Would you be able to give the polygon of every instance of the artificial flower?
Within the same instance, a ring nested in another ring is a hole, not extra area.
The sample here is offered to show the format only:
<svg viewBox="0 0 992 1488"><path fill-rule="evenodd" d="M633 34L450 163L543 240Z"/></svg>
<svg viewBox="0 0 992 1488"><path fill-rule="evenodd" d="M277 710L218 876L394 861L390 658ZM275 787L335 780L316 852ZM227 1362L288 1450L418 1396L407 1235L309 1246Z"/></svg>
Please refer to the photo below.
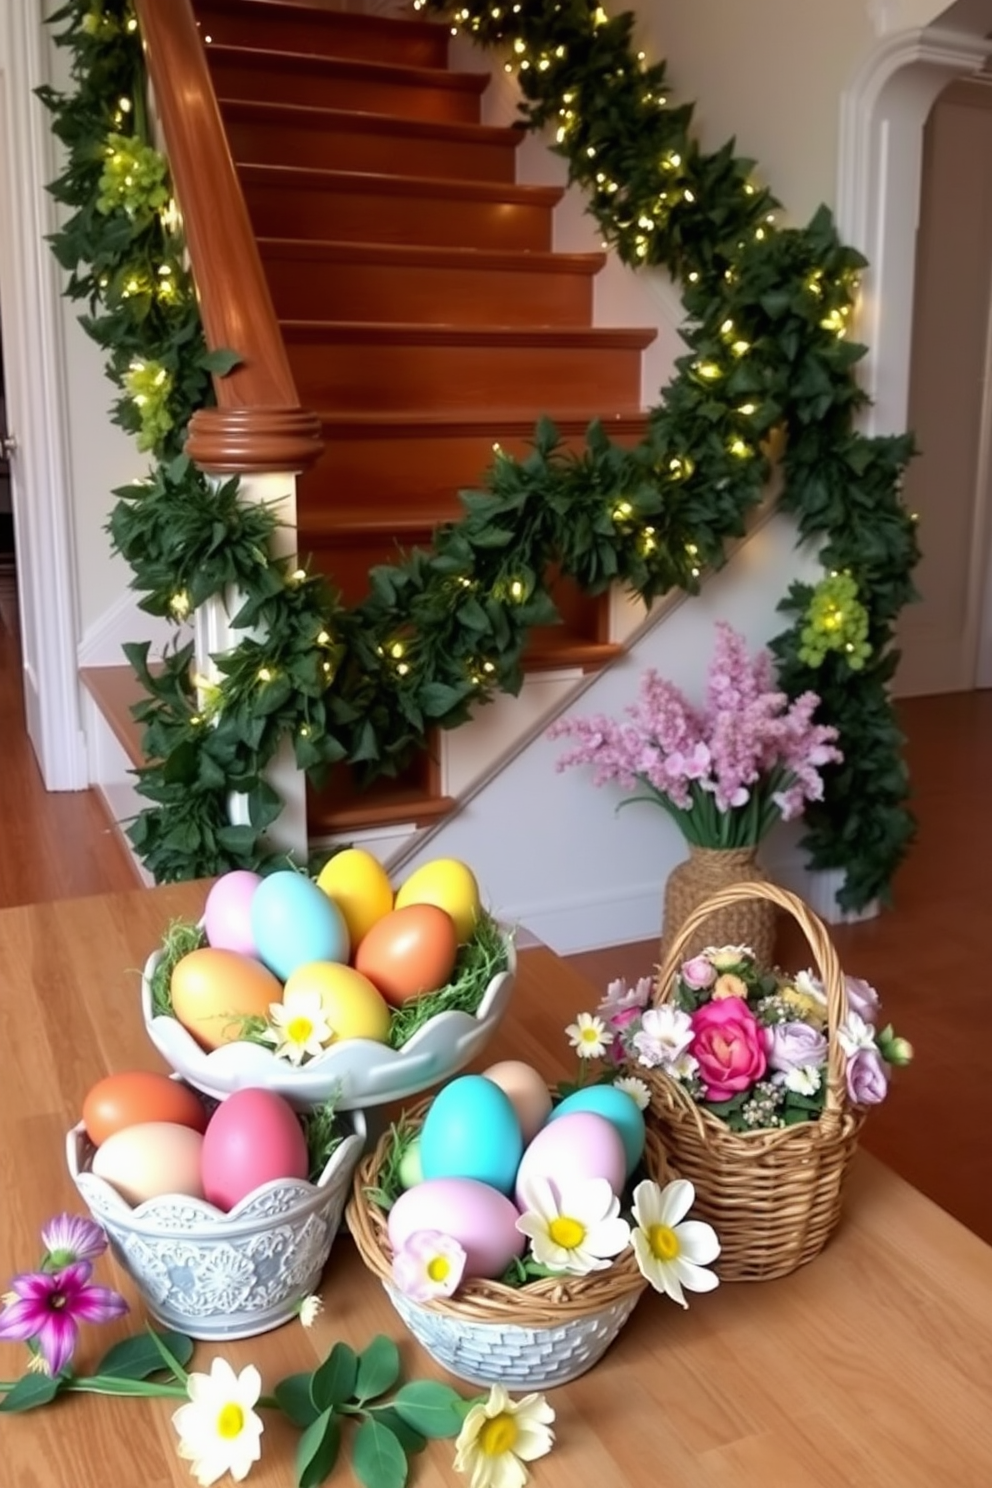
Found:
<svg viewBox="0 0 992 1488"><path fill-rule="evenodd" d="M912 1044L904 1038L895 1035L892 1025L889 1024L877 1034L877 1046L886 1063L897 1066L904 1066L909 1064L915 1055Z"/></svg>
<svg viewBox="0 0 992 1488"><path fill-rule="evenodd" d="M277 1056L287 1058L292 1065L300 1065L306 1056L316 1057L333 1038L333 1031L324 1014L320 992L298 990L287 993L283 1002L271 1004L269 1009L270 1027L265 1030L262 1038L276 1045L275 1052Z"/></svg>
<svg viewBox="0 0 992 1488"><path fill-rule="evenodd" d="M530 1477L524 1464L549 1453L554 1441L554 1434L550 1427L555 1418L554 1410L541 1394L530 1394L514 1402L502 1385L492 1385L488 1399L474 1404L468 1412L456 1442L455 1470L471 1474L470 1488L523 1488Z"/></svg>
<svg viewBox="0 0 992 1488"><path fill-rule="evenodd" d="M704 1292L715 1289L720 1282L716 1274L706 1268L721 1252L714 1228L705 1222L685 1220L695 1198L694 1186L687 1180L677 1179L662 1187L649 1180L641 1181L633 1192L633 1212L636 1223L631 1239L639 1268L653 1288L668 1295L683 1307L687 1307L683 1289Z"/></svg>
<svg viewBox="0 0 992 1488"><path fill-rule="evenodd" d="M598 1012L608 1016L635 1009L642 1009L646 1007L650 999L653 983L650 977L640 977L634 988L628 988L625 978L616 979L608 984L605 996L599 1005Z"/></svg>
<svg viewBox="0 0 992 1488"><path fill-rule="evenodd" d="M864 979L845 975L844 980L848 1006L851 1011L857 1014L867 1023L874 1023L880 1008L880 999L877 990Z"/></svg>
<svg viewBox="0 0 992 1488"><path fill-rule="evenodd" d="M705 959L717 973L736 967L747 961L753 961L755 953L752 948L746 945L741 944L716 947L705 947L701 954L701 959Z"/></svg>
<svg viewBox="0 0 992 1488"><path fill-rule="evenodd" d="M323 1310L323 1301L317 1294L310 1294L301 1299L299 1306L299 1316L302 1326L306 1329L310 1329L314 1324L317 1318Z"/></svg>
<svg viewBox="0 0 992 1488"><path fill-rule="evenodd" d="M93 1262L106 1251L108 1243L107 1237L101 1226L87 1217L69 1214L64 1212L50 1220L41 1231L41 1239L46 1251L44 1270L60 1270L78 1261Z"/></svg>
<svg viewBox="0 0 992 1488"><path fill-rule="evenodd" d="M650 1103L650 1096L648 1088L644 1081L635 1076L627 1076L616 1079L612 1082L615 1088L622 1090L632 1098L640 1110L644 1111Z"/></svg>
<svg viewBox="0 0 992 1488"><path fill-rule="evenodd" d="M601 1058L614 1038L614 1033L608 1029L601 1018L584 1012L578 1014L577 1021L565 1029L571 1044L581 1059Z"/></svg>
<svg viewBox="0 0 992 1488"><path fill-rule="evenodd" d="M689 987L695 990L707 990L716 979L717 973L715 966L706 955L702 954L683 962L680 968L680 975Z"/></svg>
<svg viewBox="0 0 992 1488"><path fill-rule="evenodd" d="M747 1000L747 987L744 981L737 975L729 972L724 972L718 976L712 988L711 997L715 1000L722 1000L728 998L737 998Z"/></svg>
<svg viewBox="0 0 992 1488"><path fill-rule="evenodd" d="M814 1096L819 1090L822 1083L822 1075L819 1067L813 1066L794 1066L782 1075L782 1082L786 1089L804 1096Z"/></svg>
<svg viewBox="0 0 992 1488"><path fill-rule="evenodd" d="M859 1046L848 1059L846 1069L846 1083L850 1099L857 1105L868 1105L880 1103L886 1097L888 1086L888 1075L886 1065L876 1047Z"/></svg>
<svg viewBox="0 0 992 1488"><path fill-rule="evenodd" d="M858 1050L878 1050L874 1028L855 1012L849 1011L847 1019L838 1030L838 1041L850 1060Z"/></svg>
<svg viewBox="0 0 992 1488"><path fill-rule="evenodd" d="M515 1227L530 1238L534 1260L552 1271L580 1275L607 1268L611 1262L630 1242L630 1228L626 1221L619 1217L619 1202L606 1178L595 1178L563 1187L560 1200L548 1179L535 1176L521 1182L522 1213Z"/></svg>
<svg viewBox="0 0 992 1488"><path fill-rule="evenodd" d="M128 1311L128 1304L120 1294L110 1288L88 1284L92 1269L88 1261L78 1261L57 1272L25 1273L12 1281L13 1298L0 1313L0 1338L31 1343L37 1347L51 1375L58 1375L70 1360L77 1340L79 1321L102 1323L116 1318Z"/></svg>
<svg viewBox="0 0 992 1488"><path fill-rule="evenodd" d="M237 1376L225 1358L215 1358L209 1374L190 1372L187 1381L188 1401L173 1414L172 1421L180 1437L179 1456L191 1463L191 1472L202 1488L207 1488L227 1472L237 1481L243 1480L261 1455L262 1420L254 1409L261 1392L261 1378L255 1366L246 1366Z"/></svg>
<svg viewBox="0 0 992 1488"><path fill-rule="evenodd" d="M693 1036L690 1051L697 1062L706 1100L719 1103L748 1088L761 1078L767 1066L762 1029L747 1005L738 998L731 998L716 1002L705 1003L692 1014Z"/></svg>
<svg viewBox="0 0 992 1488"><path fill-rule="evenodd" d="M632 1046L638 1055L639 1063L649 1068L658 1066L669 1068L685 1054L691 1044L693 1035L691 1015L666 1003L656 1008L648 1009L643 1015L640 1028L632 1037Z"/></svg>
<svg viewBox="0 0 992 1488"><path fill-rule="evenodd" d="M785 1072L799 1068L817 1067L826 1063L828 1052L827 1038L819 1030L804 1022L797 1021L768 1026L764 1030L764 1035L768 1066L769 1070Z"/></svg>
<svg viewBox="0 0 992 1488"><path fill-rule="evenodd" d="M453 1295L462 1278L467 1258L465 1250L457 1240L443 1232L432 1230L422 1230L412 1233L394 1256L392 1264L392 1278L397 1287L414 1301L423 1302L436 1297Z"/></svg>

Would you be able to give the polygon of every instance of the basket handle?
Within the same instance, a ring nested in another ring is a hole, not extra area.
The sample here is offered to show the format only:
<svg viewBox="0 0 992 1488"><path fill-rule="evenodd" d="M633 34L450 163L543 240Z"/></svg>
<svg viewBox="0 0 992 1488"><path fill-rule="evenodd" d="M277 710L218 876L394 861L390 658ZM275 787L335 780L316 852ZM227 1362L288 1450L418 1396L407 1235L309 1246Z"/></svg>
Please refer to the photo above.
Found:
<svg viewBox="0 0 992 1488"><path fill-rule="evenodd" d="M823 923L797 895L768 881L738 882L716 892L698 905L687 918L668 947L659 969L655 986L655 1004L671 1002L676 978L686 947L711 914L740 901L755 898L768 900L787 912L797 921L809 944L815 965L826 992L828 1052L825 1111L840 1112L846 1104L846 1063L837 1036L838 1028L847 1020L848 1006L844 977L836 950Z"/></svg>

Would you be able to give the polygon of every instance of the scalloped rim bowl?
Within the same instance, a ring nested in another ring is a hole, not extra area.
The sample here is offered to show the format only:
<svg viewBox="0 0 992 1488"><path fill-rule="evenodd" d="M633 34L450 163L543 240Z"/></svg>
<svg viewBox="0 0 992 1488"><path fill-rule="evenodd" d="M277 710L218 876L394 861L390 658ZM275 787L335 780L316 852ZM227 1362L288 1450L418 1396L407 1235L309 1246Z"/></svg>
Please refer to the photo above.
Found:
<svg viewBox="0 0 992 1488"><path fill-rule="evenodd" d="M315 1059L296 1067L259 1044L244 1041L232 1042L207 1053L175 1017L153 1014L151 978L161 958L161 950L153 951L144 965L141 991L142 1011L149 1038L170 1067L201 1092L219 1099L241 1088L261 1088L278 1092L299 1108L316 1105L333 1096L338 1110L351 1110L405 1098L446 1080L482 1052L506 1011L514 987L517 959L512 937L503 931L509 967L492 978L474 1015L461 1011L442 1011L419 1028L400 1050L366 1039L350 1039L332 1045Z"/></svg>
<svg viewBox="0 0 992 1488"><path fill-rule="evenodd" d="M200 1198L167 1194L131 1207L107 1181L88 1171L94 1149L81 1121L65 1137L68 1171L91 1215L106 1230L115 1257L134 1280L150 1313L161 1323L198 1339L215 1341L256 1336L295 1317L300 1299L318 1286L338 1230L355 1168L368 1136L363 1113L355 1110L344 1118L351 1131L335 1149L316 1183L295 1179L271 1181L252 1191L227 1214Z"/></svg>

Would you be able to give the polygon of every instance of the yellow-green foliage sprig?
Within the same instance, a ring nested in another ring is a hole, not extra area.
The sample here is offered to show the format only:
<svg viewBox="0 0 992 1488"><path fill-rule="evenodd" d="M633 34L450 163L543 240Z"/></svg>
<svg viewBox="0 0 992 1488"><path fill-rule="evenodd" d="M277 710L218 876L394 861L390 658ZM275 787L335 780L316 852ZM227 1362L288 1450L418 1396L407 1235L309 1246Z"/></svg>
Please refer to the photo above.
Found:
<svg viewBox="0 0 992 1488"><path fill-rule="evenodd" d="M111 133L107 138L105 146L105 161L100 178L96 206L98 212L106 216L119 209L133 219L149 216L165 207L169 199L167 162L162 154L133 136Z"/></svg>
<svg viewBox="0 0 992 1488"><path fill-rule="evenodd" d="M849 573L831 573L816 586L809 604L801 631L801 642L798 652L799 658L811 667L819 667L830 650L840 653L854 672L862 669L873 650L868 642L869 618L867 609L859 600L857 583Z"/></svg>

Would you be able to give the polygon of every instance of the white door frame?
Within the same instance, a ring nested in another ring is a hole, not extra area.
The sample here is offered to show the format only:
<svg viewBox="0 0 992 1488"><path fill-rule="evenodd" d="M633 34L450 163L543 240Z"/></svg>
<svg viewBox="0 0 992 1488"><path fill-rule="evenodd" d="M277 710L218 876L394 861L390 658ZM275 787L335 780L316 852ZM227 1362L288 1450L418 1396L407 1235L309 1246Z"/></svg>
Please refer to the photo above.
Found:
<svg viewBox="0 0 992 1488"><path fill-rule="evenodd" d="M55 142L46 111L32 90L49 79L47 38L37 6L14 0L0 5L0 298L2 305L8 424L18 443L11 467L23 663L23 680L28 730L47 790L79 790L88 785L87 757L77 673L78 609L68 443L68 409L59 268L44 237L56 227L55 203L44 187L56 174Z"/></svg>

